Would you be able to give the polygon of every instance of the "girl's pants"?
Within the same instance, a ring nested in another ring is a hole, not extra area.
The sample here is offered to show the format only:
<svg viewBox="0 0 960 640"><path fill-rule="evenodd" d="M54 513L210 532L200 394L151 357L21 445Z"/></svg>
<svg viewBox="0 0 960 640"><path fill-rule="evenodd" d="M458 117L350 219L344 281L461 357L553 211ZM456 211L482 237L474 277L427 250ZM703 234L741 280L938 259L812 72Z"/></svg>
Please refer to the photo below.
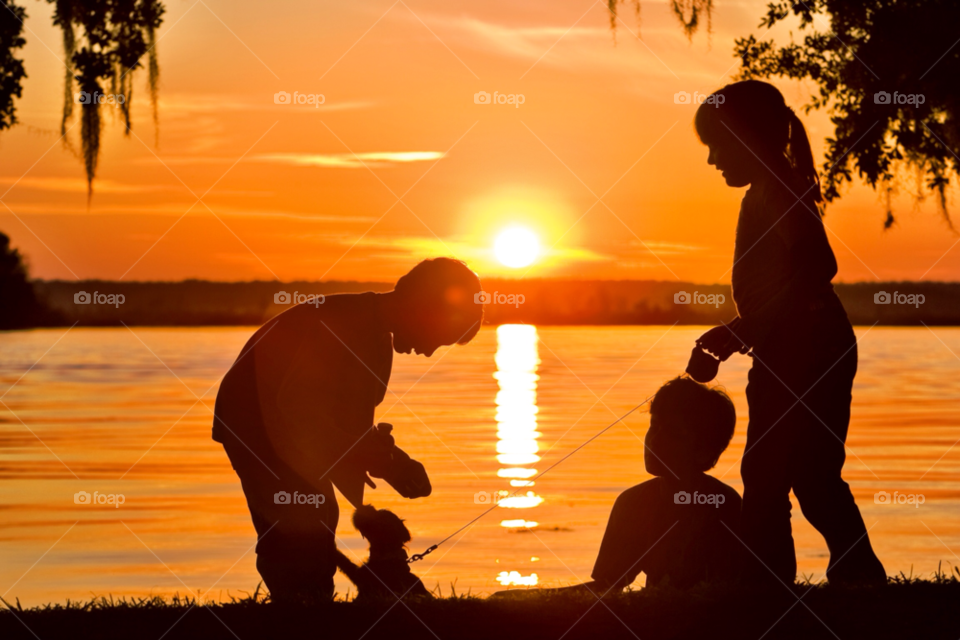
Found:
<svg viewBox="0 0 960 640"><path fill-rule="evenodd" d="M834 295L790 317L760 348L754 348L746 393L749 406L749 423L741 473L744 487L742 516L747 578L758 581L776 578L789 585L796 579L797 565L791 527L791 488L807 520L824 536L830 553L827 575L831 582L885 582L885 570L871 547L865 524L847 483L840 477L846 454L845 444L850 418L851 391L858 360L856 338L838 298Z"/></svg>

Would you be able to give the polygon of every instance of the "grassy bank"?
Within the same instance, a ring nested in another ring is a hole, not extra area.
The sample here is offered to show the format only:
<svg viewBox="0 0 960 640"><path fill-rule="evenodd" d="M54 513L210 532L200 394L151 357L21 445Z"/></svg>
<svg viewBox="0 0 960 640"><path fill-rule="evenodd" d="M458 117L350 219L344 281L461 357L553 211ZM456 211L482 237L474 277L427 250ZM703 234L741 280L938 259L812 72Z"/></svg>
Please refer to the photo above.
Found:
<svg viewBox="0 0 960 640"><path fill-rule="evenodd" d="M752 591L733 587L704 587L685 592L662 588L627 593L599 601L590 595L527 592L522 597L483 599L467 596L367 606L349 602L290 605L273 604L254 597L200 606L192 599L115 601L109 599L25 609L11 603L0 615L0 636L6 640L169 639L352 638L452 638L516 639L639 638L650 640L673 638L805 638L935 639L960 637L960 584L955 577L940 576L933 580L894 579L884 588L846 588L806 585Z"/></svg>

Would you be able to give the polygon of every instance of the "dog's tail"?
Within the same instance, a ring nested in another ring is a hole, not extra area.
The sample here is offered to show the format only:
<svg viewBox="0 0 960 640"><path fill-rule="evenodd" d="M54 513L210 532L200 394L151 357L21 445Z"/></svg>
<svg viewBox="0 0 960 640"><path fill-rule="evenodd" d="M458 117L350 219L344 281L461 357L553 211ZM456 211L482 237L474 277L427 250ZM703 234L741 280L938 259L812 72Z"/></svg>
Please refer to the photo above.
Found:
<svg viewBox="0 0 960 640"><path fill-rule="evenodd" d="M336 565L353 583L359 587L361 571L360 567L355 564L337 548L335 551L335 559Z"/></svg>

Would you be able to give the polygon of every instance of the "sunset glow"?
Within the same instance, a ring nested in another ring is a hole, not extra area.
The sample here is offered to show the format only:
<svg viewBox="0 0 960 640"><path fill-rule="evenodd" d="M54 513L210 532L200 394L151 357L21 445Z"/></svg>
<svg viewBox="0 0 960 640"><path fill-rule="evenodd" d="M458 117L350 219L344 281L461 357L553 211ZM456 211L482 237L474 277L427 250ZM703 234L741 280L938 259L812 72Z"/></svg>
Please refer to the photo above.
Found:
<svg viewBox="0 0 960 640"><path fill-rule="evenodd" d="M222 626L238 640L455 636L505 640L623 638L960 637L960 305L960 33L960 2L885 0L867 3L682 0L506 1L5 0L0 15L0 585L0 637L206 640Z"/></svg>
<svg viewBox="0 0 960 640"><path fill-rule="evenodd" d="M29 259L32 276L44 279L207 280L394 280L425 256L452 254L485 275L660 280L729 282L732 240L741 192L725 186L692 130L693 107L673 101L677 92L709 91L728 82L737 71L726 57L734 39L756 27L753 13L726 12L710 37L685 38L668 4L645 6L643 38L621 37L637 26L628 17L614 39L605 2L590 8L537 2L521 13L509 4L439 4L429 11L369 2L288 6L266 15L247 0L214 0L191 12L191 4L167 3L157 51L163 77L156 130L147 100L132 101L133 134L125 137L116 108L104 108L104 132L93 197L88 203L82 165L69 149L79 147L77 112L67 126L70 145L58 144L63 76L59 31L51 24L53 4L31 3L32 33L22 53L29 73L18 108L23 125L4 132L0 177L6 207L0 207L0 227ZM921 278L947 281L960 272L960 257L932 199L918 204L916 216L899 216L897 228L883 232L883 203L860 183L828 208L828 222L843 281ZM829 114L816 110L804 116L817 162L822 159ZM778 80L793 108L803 105L810 88ZM906 188L891 204L901 213L914 207ZM521 104L494 102L494 94L525 96ZM135 78L134 95L148 96L143 73ZM477 92L489 93L490 103L474 102Z"/></svg>

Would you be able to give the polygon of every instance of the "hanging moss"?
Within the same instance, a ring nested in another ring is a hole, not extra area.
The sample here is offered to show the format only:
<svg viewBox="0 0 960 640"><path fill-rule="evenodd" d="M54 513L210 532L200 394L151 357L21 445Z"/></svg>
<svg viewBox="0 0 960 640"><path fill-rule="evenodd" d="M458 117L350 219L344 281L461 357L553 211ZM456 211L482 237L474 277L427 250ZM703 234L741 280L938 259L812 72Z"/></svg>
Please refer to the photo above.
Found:
<svg viewBox="0 0 960 640"><path fill-rule="evenodd" d="M713 0L671 0L670 5L672 11L679 21L686 37L692 38L701 25L703 17L707 18L707 30L708 34L712 33L712 20ZM607 5L610 15L610 24L611 30L616 36L616 25L618 18L618 5L628 0L607 0ZM630 0L633 5L636 19L639 25L641 8L641 0Z"/></svg>
<svg viewBox="0 0 960 640"><path fill-rule="evenodd" d="M159 72L156 60L156 42L155 31L162 22L163 5L156 0L47 0L57 2L60 19L65 21L69 11L69 22L81 28L80 46L71 57L81 89L81 126L82 152L90 192L95 177L100 148L101 122L100 109L105 105L119 109L124 119L125 134L129 135L131 128L130 106L132 101L133 76L136 70L142 67L141 59L147 57L148 77L154 122L157 123L157 81ZM112 93L102 97L101 80L110 80Z"/></svg>
<svg viewBox="0 0 960 640"><path fill-rule="evenodd" d="M674 14L680 22L686 36L691 39L700 26L702 18L705 16L707 20L707 30L708 34L712 33L712 14L713 4L712 0L672 0L671 5Z"/></svg>
<svg viewBox="0 0 960 640"><path fill-rule="evenodd" d="M73 148L67 136L70 121L75 113L75 105L80 104L80 152L88 183L88 194L92 194L101 145L102 120L101 107L115 108L123 119L126 135L132 128L131 109L134 73L146 64L153 121L158 132L158 112L157 108L159 73L156 31L161 24L165 8L159 0L46 0L55 7L53 24L61 29L65 64L61 132L68 147ZM11 0L0 0L3 6L0 10L0 131L17 123L13 99L22 96L22 79L26 77L22 62L12 54L26 43L22 36L26 11ZM110 93L105 95L103 89L104 83L109 83Z"/></svg>
<svg viewBox="0 0 960 640"><path fill-rule="evenodd" d="M57 0L53 21L55 25L60 27L62 32L65 67L64 86L64 99L61 126L61 135L66 135L66 125L73 113L74 98L73 93L73 78L74 72L70 63L75 52L75 35L72 20L72 3L68 0Z"/></svg>
<svg viewBox="0 0 960 640"><path fill-rule="evenodd" d="M164 10L162 5L158 2L152 2L143 8L143 12L148 46L148 82L155 135L155 144L159 144L158 90L160 72L157 54L156 28L161 24L161 17Z"/></svg>

